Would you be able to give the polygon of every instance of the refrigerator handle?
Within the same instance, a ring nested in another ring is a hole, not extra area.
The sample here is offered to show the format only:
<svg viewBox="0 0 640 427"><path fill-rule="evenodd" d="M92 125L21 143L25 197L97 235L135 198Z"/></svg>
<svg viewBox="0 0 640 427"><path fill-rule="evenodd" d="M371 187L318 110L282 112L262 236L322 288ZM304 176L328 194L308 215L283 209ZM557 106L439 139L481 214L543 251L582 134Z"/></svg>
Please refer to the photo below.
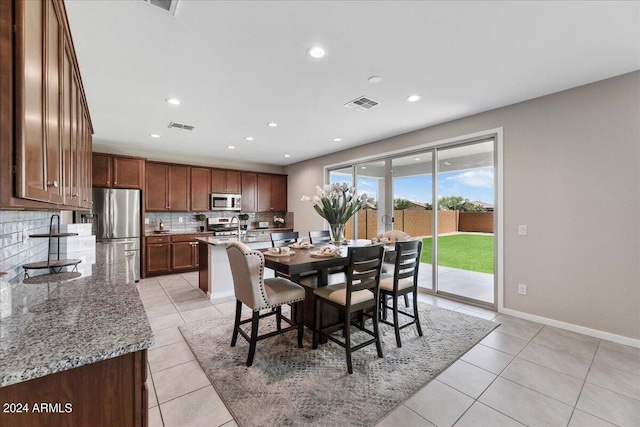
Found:
<svg viewBox="0 0 640 427"><path fill-rule="evenodd" d="M109 211L110 221L109 238L114 238L114 234L113 229L114 224L113 224L115 216L114 205L114 197L115 197L112 191L109 191Z"/></svg>

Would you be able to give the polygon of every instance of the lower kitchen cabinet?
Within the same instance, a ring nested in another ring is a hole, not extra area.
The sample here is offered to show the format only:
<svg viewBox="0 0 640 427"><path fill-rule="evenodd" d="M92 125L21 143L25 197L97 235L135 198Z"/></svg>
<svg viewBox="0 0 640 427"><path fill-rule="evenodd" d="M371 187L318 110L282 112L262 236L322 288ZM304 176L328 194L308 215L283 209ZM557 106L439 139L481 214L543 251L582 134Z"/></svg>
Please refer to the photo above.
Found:
<svg viewBox="0 0 640 427"><path fill-rule="evenodd" d="M145 253L145 275L169 274L170 268L170 236L155 236L146 238Z"/></svg>
<svg viewBox="0 0 640 427"><path fill-rule="evenodd" d="M209 237L212 235L206 234L195 234L193 235L153 236L146 237L145 270L145 276L159 275L198 270L199 264L199 247L196 238Z"/></svg>

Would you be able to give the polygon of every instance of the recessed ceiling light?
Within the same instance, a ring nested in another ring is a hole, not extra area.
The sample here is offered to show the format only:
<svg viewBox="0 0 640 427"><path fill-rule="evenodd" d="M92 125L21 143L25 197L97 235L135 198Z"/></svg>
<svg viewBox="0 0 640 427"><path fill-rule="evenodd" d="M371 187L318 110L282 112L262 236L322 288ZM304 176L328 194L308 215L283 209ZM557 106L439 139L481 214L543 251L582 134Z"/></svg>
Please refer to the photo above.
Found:
<svg viewBox="0 0 640 427"><path fill-rule="evenodd" d="M227 148L232 150L236 148L236 147L232 145L228 145Z"/></svg>
<svg viewBox="0 0 640 427"><path fill-rule="evenodd" d="M413 160L417 161L420 161L421 159L418 157Z"/></svg>
<svg viewBox="0 0 640 427"><path fill-rule="evenodd" d="M181 103L181 101L177 99L173 98L169 98L165 99L166 102L171 104L174 105L180 105Z"/></svg>
<svg viewBox="0 0 640 427"><path fill-rule="evenodd" d="M150 134L149 136L153 138L160 138L160 135L158 134Z"/></svg>
<svg viewBox="0 0 640 427"><path fill-rule="evenodd" d="M340 138L334 138L333 141L336 142L340 142L343 140Z"/></svg>
<svg viewBox="0 0 640 427"><path fill-rule="evenodd" d="M316 46L315 47L309 48L307 51L308 55L314 58L320 58L324 57L326 53L324 49L322 47Z"/></svg>
<svg viewBox="0 0 640 427"><path fill-rule="evenodd" d="M289 158L292 157L288 154L285 154L284 156L285 158Z"/></svg>
<svg viewBox="0 0 640 427"><path fill-rule="evenodd" d="M255 139L252 137L248 136L244 138L244 139L248 141L252 141Z"/></svg>
<svg viewBox="0 0 640 427"><path fill-rule="evenodd" d="M449 166L451 165L451 163L447 161L446 162L445 160L444 165Z"/></svg>
<svg viewBox="0 0 640 427"><path fill-rule="evenodd" d="M368 80L368 82L373 84L378 83L383 79L379 76L371 76Z"/></svg>
<svg viewBox="0 0 640 427"><path fill-rule="evenodd" d="M415 102L419 100L420 98L420 96L416 95L411 95L406 98L406 100L409 102Z"/></svg>
<svg viewBox="0 0 640 427"><path fill-rule="evenodd" d="M362 166L361 169L366 169L366 166Z"/></svg>
<svg viewBox="0 0 640 427"><path fill-rule="evenodd" d="M266 124L270 127L277 127L278 125L278 124L274 122L270 122Z"/></svg>

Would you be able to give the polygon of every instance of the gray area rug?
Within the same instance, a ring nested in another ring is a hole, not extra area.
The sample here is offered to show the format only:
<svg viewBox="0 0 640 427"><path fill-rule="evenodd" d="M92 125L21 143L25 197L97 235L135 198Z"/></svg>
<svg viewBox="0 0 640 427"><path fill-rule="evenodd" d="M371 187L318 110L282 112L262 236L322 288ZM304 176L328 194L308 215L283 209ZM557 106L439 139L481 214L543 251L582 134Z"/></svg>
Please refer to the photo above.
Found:
<svg viewBox="0 0 640 427"><path fill-rule="evenodd" d="M345 350L333 343L321 345L316 351L311 348L311 332L305 328L304 349L297 349L295 331L290 332L258 342L253 366L248 369L245 365L249 344L240 336L235 348L230 347L233 324L233 314L194 323L179 328L204 371L239 425L243 426L334 425L374 425L390 411L410 397L482 339L500 324L426 304L419 304L419 310L424 337L419 337L414 326L401 330L402 348L396 346L393 328L381 323L384 359L377 358L374 344L353 353L354 374L347 374ZM261 319L260 334L275 328L275 319Z"/></svg>

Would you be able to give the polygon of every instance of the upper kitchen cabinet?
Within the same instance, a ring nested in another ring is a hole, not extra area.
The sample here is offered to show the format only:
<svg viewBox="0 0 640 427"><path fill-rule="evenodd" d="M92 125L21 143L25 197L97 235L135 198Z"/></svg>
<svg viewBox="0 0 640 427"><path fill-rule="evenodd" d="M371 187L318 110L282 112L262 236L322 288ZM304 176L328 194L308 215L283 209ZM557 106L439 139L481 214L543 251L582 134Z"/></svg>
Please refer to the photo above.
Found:
<svg viewBox="0 0 640 427"><path fill-rule="evenodd" d="M283 175L275 175L257 174L257 210L261 212L275 211L276 212L286 212L287 208L287 177Z"/></svg>
<svg viewBox="0 0 640 427"><path fill-rule="evenodd" d="M224 193L239 194L241 191L241 173L237 171L215 169L211 169L211 193Z"/></svg>
<svg viewBox="0 0 640 427"><path fill-rule="evenodd" d="M257 211L257 206L256 202L257 198L257 174L255 173L243 172L241 175L241 201L242 211L249 212L253 212Z"/></svg>
<svg viewBox="0 0 640 427"><path fill-rule="evenodd" d="M0 136L0 206L17 207L48 207L55 205L90 208L91 166L90 160L92 128L65 12L63 0L31 1L16 0L0 2L0 73L3 77L0 83L0 122L14 125L4 126Z"/></svg>
<svg viewBox="0 0 640 427"><path fill-rule="evenodd" d="M211 193L211 171L209 168L195 167L191 167L191 192L190 196L191 206L191 210L197 212L206 211L210 209L209 193Z"/></svg>
<svg viewBox="0 0 640 427"><path fill-rule="evenodd" d="M190 210L190 167L188 166L151 162L147 162L146 167L145 206L147 211L175 211L182 212Z"/></svg>
<svg viewBox="0 0 640 427"><path fill-rule="evenodd" d="M145 166L145 159L136 157L111 155L99 153L93 153L92 158L92 165L93 187L132 189L143 189L144 174Z"/></svg>

